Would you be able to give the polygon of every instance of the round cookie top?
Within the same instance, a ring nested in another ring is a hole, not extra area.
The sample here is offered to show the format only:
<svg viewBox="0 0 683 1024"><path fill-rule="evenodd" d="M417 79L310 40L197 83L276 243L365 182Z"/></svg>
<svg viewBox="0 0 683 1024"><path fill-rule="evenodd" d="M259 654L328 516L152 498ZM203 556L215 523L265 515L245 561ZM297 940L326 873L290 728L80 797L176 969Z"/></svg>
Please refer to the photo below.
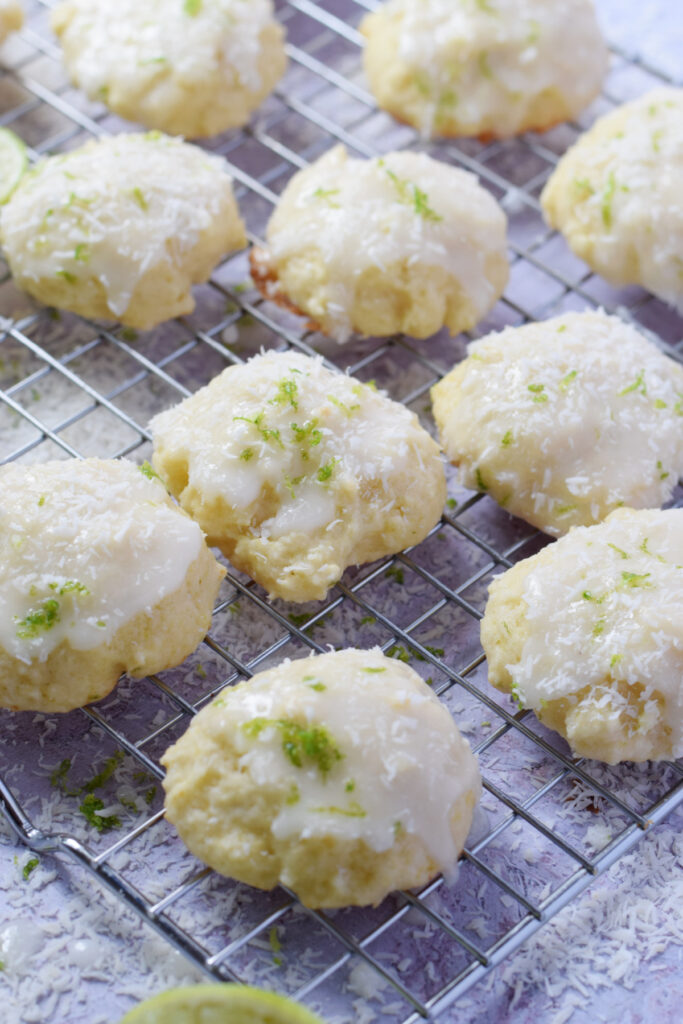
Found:
<svg viewBox="0 0 683 1024"><path fill-rule="evenodd" d="M393 152L371 160L351 159L342 145L334 147L289 182L267 227L267 261L278 273L290 261L299 259L310 264L319 259L322 288L315 305L304 310L318 321L326 333L343 343L354 328L352 315L358 278L371 268L392 276L401 272L395 268L422 266L442 269L455 278L473 306L477 321L491 308L501 291L487 275L487 260L492 254L505 256L506 217L491 194L480 186L475 176L416 152Z"/></svg>
<svg viewBox="0 0 683 1024"><path fill-rule="evenodd" d="M364 19L360 29L367 38L364 66L379 105L418 128L423 135L491 135L505 137L530 129L543 129L579 113L598 93L607 68L608 52L599 30L592 0L565 0L562 4L534 0L390 0Z"/></svg>
<svg viewBox="0 0 683 1024"><path fill-rule="evenodd" d="M285 69L281 27L274 21L272 0L120 0L114 5L108 0L65 0L52 11L52 26L62 43L70 76L92 99L100 99L118 113L150 127L193 137L210 135L246 121L250 112L269 91ZM224 97L231 96L234 111L225 108ZM267 36L268 62L264 67L264 40Z"/></svg>
<svg viewBox="0 0 683 1024"><path fill-rule="evenodd" d="M467 793L479 797L481 785L476 761L447 710L418 675L406 665L385 657L378 648L367 651L351 649L284 663L234 687L226 689L194 718L186 734L161 758L168 771L164 784L172 820L183 830L173 811L176 791L185 784L184 765L188 758L200 757L205 765L213 766L214 787L220 791L222 772L246 773L252 785L277 792L268 830L276 840L328 837L332 841L362 840L377 854L391 849L400 834L414 835L424 843L433 862L443 871L453 870L460 852L450 824ZM220 843L221 823L215 816L207 825L207 835L195 839L209 862L212 845Z"/></svg>
<svg viewBox="0 0 683 1024"><path fill-rule="evenodd" d="M139 283L153 268L182 261L218 217L234 213L233 244L244 245L245 238L232 195L231 180L223 160L189 144L155 132L142 134L120 135L91 142L72 152L40 160L25 176L0 214L0 238L10 257L12 272L18 282L61 279L72 286L85 285L93 279L102 285L110 313L117 318L124 316Z"/></svg>
<svg viewBox="0 0 683 1024"><path fill-rule="evenodd" d="M201 529L175 506L159 480L131 462L90 459L52 462L31 466L12 464L0 468L0 647L24 663L43 662L64 640L75 650L89 650L108 643L119 629L144 610L149 610L182 585L190 565L197 559L204 544Z"/></svg>
<svg viewBox="0 0 683 1024"><path fill-rule="evenodd" d="M574 526L598 522L617 506L654 507L668 501L683 470L683 367L660 352L656 346L618 318L599 312L570 314L489 335L468 345L469 356L432 389L434 412L446 455L459 466L462 484L488 493L508 510L556 537Z"/></svg>
<svg viewBox="0 0 683 1024"><path fill-rule="evenodd" d="M637 693L641 715L629 724L634 732L648 733L662 716L665 722L669 751L644 753L644 757L683 756L683 703L680 696L683 671L683 509L645 510L618 509L600 525L572 530L569 535L535 556L520 591L525 605L525 638L519 659L507 666L512 678L512 688L524 705L542 709L545 703L568 699L586 688L593 694L596 709L606 718L605 734ZM503 587L505 574L493 586Z"/></svg>
<svg viewBox="0 0 683 1024"><path fill-rule="evenodd" d="M683 174L683 89L663 88L648 93L600 118L562 158L544 189L540 200L548 223L563 233L573 251L613 284L640 284L683 311L683 206L679 200Z"/></svg>
<svg viewBox="0 0 683 1024"><path fill-rule="evenodd" d="M438 446L421 426L413 412L368 385L325 368L321 361L291 351L262 354L239 366L229 367L206 387L173 408L156 416L149 425L154 435L154 466L183 505L233 562L266 586L272 594L300 601L323 596L350 563L370 560L421 540L439 518L445 498L445 479Z"/></svg>

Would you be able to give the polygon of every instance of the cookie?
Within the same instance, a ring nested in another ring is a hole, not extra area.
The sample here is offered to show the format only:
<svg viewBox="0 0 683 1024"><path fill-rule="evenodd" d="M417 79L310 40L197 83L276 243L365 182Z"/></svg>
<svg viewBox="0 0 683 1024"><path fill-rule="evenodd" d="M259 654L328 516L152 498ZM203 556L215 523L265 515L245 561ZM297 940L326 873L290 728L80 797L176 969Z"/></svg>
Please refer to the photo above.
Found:
<svg viewBox="0 0 683 1024"><path fill-rule="evenodd" d="M614 286L639 284L683 313L683 207L679 199L683 174L683 89L663 88L648 93L600 118L563 156L542 192L541 201L547 224L561 232L573 252Z"/></svg>
<svg viewBox="0 0 683 1024"><path fill-rule="evenodd" d="M242 365L229 367L198 393L153 419L154 467L183 507L201 526L212 545L218 546L233 564L266 588L271 596L297 601L322 599L348 566L374 560L421 541L440 518L446 495L445 477L438 447L411 412L375 389L348 376L327 370L320 360L289 352L258 355Z"/></svg>
<svg viewBox="0 0 683 1024"><path fill-rule="evenodd" d="M172 502L161 483L131 462L91 459L50 462L34 466L7 464L0 473L0 707L62 713L108 695L123 672L139 677L176 665L195 649L208 629L213 606L224 571L207 548L200 528Z"/></svg>
<svg viewBox="0 0 683 1024"><path fill-rule="evenodd" d="M148 127L191 138L211 136L245 124L280 79L286 67L283 28L274 20L272 0L184 0L121 0L113 6L109 0L66 0L55 7L50 22L62 46L65 64L72 82L94 100L102 100L115 114Z"/></svg>
<svg viewBox="0 0 683 1024"><path fill-rule="evenodd" d="M462 485L489 493L503 508L556 537L573 526L597 523L618 506L657 507L668 501L683 470L683 368L622 320L599 312L572 313L492 334L468 345L468 357L432 388L434 415L446 455L458 468Z"/></svg>
<svg viewBox="0 0 683 1024"><path fill-rule="evenodd" d="M224 161L182 141L156 133L121 135L94 141L70 153L43 159L24 177L0 213L0 237L16 284L44 303L95 318L114 319L134 328L147 329L165 320L194 310L191 285L207 280L216 264L229 251L244 246L246 238Z"/></svg>
<svg viewBox="0 0 683 1024"><path fill-rule="evenodd" d="M378 105L401 121L416 127L423 136L472 136L505 138L529 130L544 130L581 112L599 92L608 64L608 51L599 31L592 0L565 0L561 3L549 3L545 0L473 0L455 3L451 0L390 0L362 20L361 31L366 38L363 67Z"/></svg>
<svg viewBox="0 0 683 1024"><path fill-rule="evenodd" d="M539 719L567 739L575 755L612 763L676 758L683 755L683 520L683 509L643 510L618 509L600 525L574 528L567 536L511 568L492 583L481 629L482 643L487 656L490 682L499 689L513 694L521 706L533 709Z"/></svg>
<svg viewBox="0 0 683 1024"><path fill-rule="evenodd" d="M474 326L493 306L507 284L506 217L492 196L468 173L415 152L395 152L369 161L349 158L343 146L337 146L290 180L268 225L266 250L252 250L252 275L264 296L308 316L313 326L342 343L355 331L363 335L385 336L400 332L425 339L445 326L453 335Z"/></svg>
<svg viewBox="0 0 683 1024"><path fill-rule="evenodd" d="M280 883L292 889L305 905L313 907L377 904L393 889L423 885L439 872L452 873L464 844L481 787L477 763L445 707L411 668L374 650L346 650L285 663L224 691L195 717L184 735L164 754L166 814L192 853L221 873L266 890Z"/></svg>

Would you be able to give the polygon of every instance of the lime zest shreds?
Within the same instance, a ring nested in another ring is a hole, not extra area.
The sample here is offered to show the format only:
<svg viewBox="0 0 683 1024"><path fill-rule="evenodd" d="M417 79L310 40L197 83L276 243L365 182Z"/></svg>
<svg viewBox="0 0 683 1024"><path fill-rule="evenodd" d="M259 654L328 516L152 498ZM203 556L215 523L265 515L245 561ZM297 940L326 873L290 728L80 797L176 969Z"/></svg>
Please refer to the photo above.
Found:
<svg viewBox="0 0 683 1024"><path fill-rule="evenodd" d="M576 370L572 370L565 375L559 383L559 387L561 391L566 391L569 386L573 380L577 377L578 371Z"/></svg>
<svg viewBox="0 0 683 1024"><path fill-rule="evenodd" d="M159 476L148 461L146 460L138 467L141 473L146 477L151 480L155 479L163 482Z"/></svg>
<svg viewBox="0 0 683 1024"><path fill-rule="evenodd" d="M142 192L139 187L135 187L132 191L132 197L137 204L143 212L147 212L149 208L149 205Z"/></svg>
<svg viewBox="0 0 683 1024"><path fill-rule="evenodd" d="M340 204L332 199L331 197L339 194L340 190L339 188L329 189L318 188L312 193L312 198L321 200L327 203L330 208L340 209Z"/></svg>
<svg viewBox="0 0 683 1024"><path fill-rule="evenodd" d="M197 16L201 12L202 6L202 0L184 0L183 9L185 13L192 17Z"/></svg>
<svg viewBox="0 0 683 1024"><path fill-rule="evenodd" d="M28 161L26 147L23 141L13 132L6 128L0 128L0 204L6 203L16 188L27 169Z"/></svg>
<svg viewBox="0 0 683 1024"><path fill-rule="evenodd" d="M50 630L60 619L60 602L53 598L48 598L39 607L31 611L22 619L14 618L17 626L16 633L17 637L21 639L33 639Z"/></svg>
<svg viewBox="0 0 683 1024"><path fill-rule="evenodd" d="M616 189L616 182L614 172L611 171L603 190L601 200L601 210L602 220L605 227L610 228L612 225L613 214L612 207L613 196Z"/></svg>
<svg viewBox="0 0 683 1024"><path fill-rule="evenodd" d="M243 723L242 729L249 738L256 738L266 727L274 727L280 732L283 752L294 766L300 768L312 762L323 775L327 774L336 762L344 756L336 746L327 730L322 726L313 725L307 727L288 719L269 719L258 717Z"/></svg>
<svg viewBox="0 0 683 1024"><path fill-rule="evenodd" d="M641 370L634 381L625 387L617 393L617 397L621 397L627 394L637 391L643 395L647 395L647 391L644 376L645 371Z"/></svg>
<svg viewBox="0 0 683 1024"><path fill-rule="evenodd" d="M412 206L415 213L424 219L434 222L440 222L444 219L430 207L427 194L415 184L405 179L401 179L398 175L384 165L384 161L380 160L377 165L382 167L396 189L398 202L404 205Z"/></svg>

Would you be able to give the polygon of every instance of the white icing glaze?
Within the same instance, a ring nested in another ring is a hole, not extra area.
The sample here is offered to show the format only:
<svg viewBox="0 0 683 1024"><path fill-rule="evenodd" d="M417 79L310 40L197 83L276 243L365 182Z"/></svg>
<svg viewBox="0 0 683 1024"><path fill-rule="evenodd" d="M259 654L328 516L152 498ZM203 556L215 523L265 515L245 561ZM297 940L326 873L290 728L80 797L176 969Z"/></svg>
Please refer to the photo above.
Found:
<svg viewBox="0 0 683 1024"><path fill-rule="evenodd" d="M350 333L355 281L368 268L388 269L403 263L443 267L458 280L480 317L489 309L497 293L484 271L487 255L504 251L506 218L492 196L480 187L475 176L415 152L396 152L371 160L349 159L343 146L336 146L308 168L298 173L288 185L267 228L270 259L275 267L292 257L318 250L325 268L326 290L325 309L308 309L312 316L325 316L327 332L342 342Z"/></svg>
<svg viewBox="0 0 683 1024"><path fill-rule="evenodd" d="M177 261L195 245L201 232L209 227L233 192L224 161L180 140L154 133L116 136L91 143L68 154L46 158L22 179L20 186L0 212L0 236L11 257L12 272L17 281L60 277L75 284L95 278L103 285L111 312L118 317L125 313L136 286L145 273L157 265Z"/></svg>
<svg viewBox="0 0 683 1024"><path fill-rule="evenodd" d="M378 648L371 651L350 650L289 662L255 677L247 683L226 690L202 713L205 729L230 730L239 754L239 769L248 772L257 786L277 780L288 797L270 826L276 838L320 836L324 835L346 840L361 839L377 852L391 848L400 829L419 836L442 871L452 869L460 852L454 842L449 822L467 793L477 798L481 789L477 763L446 709L412 670L383 656ZM288 721L308 729L321 726L327 732L331 748L339 751L340 759L331 758L331 767L325 772L313 758L296 766L283 749L283 730L273 723ZM256 719L267 720L256 733L249 725Z"/></svg>
<svg viewBox="0 0 683 1024"><path fill-rule="evenodd" d="M93 460L54 462L28 467L12 464L0 469L0 646L23 662L42 661L64 640L75 650L88 650L108 642L120 628L142 611L151 609L181 585L191 564L199 556L203 539L200 528L176 508L157 479L149 479L132 462ZM27 618L37 614L48 624L33 629Z"/></svg>
<svg viewBox="0 0 683 1024"><path fill-rule="evenodd" d="M389 0L379 11L374 31L383 31L383 19L396 19L399 24L399 58L415 71L417 87L424 100L420 128L426 136L438 129L439 115L455 117L462 126L496 125L501 135L512 135L523 122L531 103L548 89L558 90L571 111L578 113L597 91L607 66L607 51L597 25L592 0L564 0L559 4L541 0Z"/></svg>
<svg viewBox="0 0 683 1024"><path fill-rule="evenodd" d="M683 206L681 202L681 182L683 178L683 89L662 88L650 92L600 118L563 157L541 196L546 219L565 234L572 248L596 270L615 284L640 283L683 312Z"/></svg>
<svg viewBox="0 0 683 1024"><path fill-rule="evenodd" d="M149 427L166 449L187 452L191 484L202 491L207 502L220 497L237 509L245 509L268 488L276 491L279 511L259 525L263 537L276 537L293 529L315 531L335 519L336 493L345 485L363 487L364 482L377 481L380 487L368 497L368 506L396 500L392 479L421 457L424 435L410 410L347 375L329 372L319 358L313 359L294 352L281 353L269 352L238 366L229 367L198 394L153 419ZM438 462L436 446L432 457Z"/></svg>
<svg viewBox="0 0 683 1024"><path fill-rule="evenodd" d="M197 0L195 5L179 0L119 0L113 6L110 0L68 0L62 6L71 10L69 33L83 38L73 70L81 86L92 99L102 97L112 79L138 78L146 72L151 83L170 67L180 81L200 82L219 73L227 84L236 79L251 91L258 92L261 84L258 68L261 32L272 19L272 0ZM197 13L189 13L194 5Z"/></svg>
<svg viewBox="0 0 683 1024"><path fill-rule="evenodd" d="M469 345L465 374L456 366L457 392L451 399L449 377L433 389L435 412L447 454L458 462L461 482L470 487L484 486L512 512L527 518L556 536L572 525L598 519L616 506L653 507L668 501L683 470L683 368L619 318L599 313L573 313L493 334Z"/></svg>
<svg viewBox="0 0 683 1024"><path fill-rule="evenodd" d="M673 757L683 756L683 704L681 686L683 665L683 509L666 510L618 510L599 526L576 528L553 546L553 558L533 569L525 581L523 597L527 607L526 619L530 631L518 665L508 666L523 704L542 707L542 702L570 696L587 686L603 686L607 678L644 686L645 716L654 693L666 698L667 722L672 731ZM613 686L600 700L615 718L626 701Z"/></svg>

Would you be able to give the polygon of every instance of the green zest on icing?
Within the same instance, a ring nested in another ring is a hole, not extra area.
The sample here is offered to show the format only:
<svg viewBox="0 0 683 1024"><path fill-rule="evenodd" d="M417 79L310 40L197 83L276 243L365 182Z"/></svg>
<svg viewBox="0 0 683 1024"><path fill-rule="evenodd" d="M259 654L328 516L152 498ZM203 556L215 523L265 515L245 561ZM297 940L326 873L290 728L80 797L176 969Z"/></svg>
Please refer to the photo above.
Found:
<svg viewBox="0 0 683 1024"><path fill-rule="evenodd" d="M612 224L612 203L614 194L616 187L616 182L613 170L609 175L605 186L602 193L601 212L603 223L605 227L610 228Z"/></svg>
<svg viewBox="0 0 683 1024"><path fill-rule="evenodd" d="M256 738L265 727L276 727L281 734L283 751L294 766L303 767L306 762L311 762L323 775L330 771L334 764L344 756L335 745L330 735L324 727L320 726L305 727L294 721L286 719L273 720L264 718L256 718L242 725L244 733L251 738Z"/></svg>
<svg viewBox="0 0 683 1024"><path fill-rule="evenodd" d="M339 462L339 458L332 458L324 465L319 468L316 475L319 482L323 483L328 481L332 475L335 465Z"/></svg>
<svg viewBox="0 0 683 1024"><path fill-rule="evenodd" d="M17 627L16 634L19 639L34 639L47 632L60 620L61 604L54 596L45 599L38 607L29 611L24 619L14 618ZM59 597L70 594L86 595L90 593L89 589L83 584L75 580L69 580L61 584L57 582L48 583L48 588Z"/></svg>
<svg viewBox="0 0 683 1024"><path fill-rule="evenodd" d="M143 475L152 481L153 479L162 480L159 476L148 461L144 461L138 468Z"/></svg>
<svg viewBox="0 0 683 1024"><path fill-rule="evenodd" d="M270 404L288 404L298 411L298 387L295 380L284 378L278 382L276 396L270 400Z"/></svg>
<svg viewBox="0 0 683 1024"><path fill-rule="evenodd" d="M537 403L543 403L548 401L548 397L544 393L545 389L545 385L541 384L529 384L527 390L533 394L533 401Z"/></svg>
<svg viewBox="0 0 683 1024"><path fill-rule="evenodd" d="M278 429L273 429L262 426L264 417L264 413L259 413L256 417L252 418L241 416L233 416L233 421L243 421L251 424L255 426L264 441L273 441L278 444L280 448L284 448Z"/></svg>
<svg viewBox="0 0 683 1024"><path fill-rule="evenodd" d="M338 209L341 205L329 197L339 194L340 189L328 189L318 188L313 193L313 198L323 200L329 207Z"/></svg>
<svg viewBox="0 0 683 1024"><path fill-rule="evenodd" d="M373 674L385 672L387 668L381 667L364 667L360 670L369 674Z"/></svg>
<svg viewBox="0 0 683 1024"><path fill-rule="evenodd" d="M634 381L617 393L618 397L637 391L644 395L647 395L646 385L644 379L644 370L641 370Z"/></svg>
<svg viewBox="0 0 683 1024"><path fill-rule="evenodd" d="M148 208L148 203L139 187L135 187L132 191L131 195L134 200L143 212L147 212Z"/></svg>
<svg viewBox="0 0 683 1024"><path fill-rule="evenodd" d="M577 370L573 370L566 374L559 383L559 387L561 391L566 391L570 384L577 376L578 372Z"/></svg>
<svg viewBox="0 0 683 1024"><path fill-rule="evenodd" d="M476 487L477 485L478 490L485 492L488 491L488 486L485 482L482 475L481 471L478 466L475 471Z"/></svg>
<svg viewBox="0 0 683 1024"><path fill-rule="evenodd" d="M612 543L608 543L608 547L612 548L615 552L619 554L622 559L628 559L629 555L622 549L618 547Z"/></svg>
<svg viewBox="0 0 683 1024"><path fill-rule="evenodd" d="M329 813L342 815L348 817L365 818L367 813L357 802L352 801L347 808L335 806L326 806L311 808L315 813Z"/></svg>
<svg viewBox="0 0 683 1024"><path fill-rule="evenodd" d="M501 441L501 447L508 447L512 443L513 439L513 435L511 430L508 430L503 437Z"/></svg>
<svg viewBox="0 0 683 1024"><path fill-rule="evenodd" d="M622 571L621 575L622 581L625 586L632 588L641 587L646 588L650 588L654 585L648 581L651 573L640 574Z"/></svg>
<svg viewBox="0 0 683 1024"><path fill-rule="evenodd" d="M17 624L16 635L21 639L33 639L50 630L60 619L60 602L53 598L45 600L38 608L29 612L24 619L14 618Z"/></svg>
<svg viewBox="0 0 683 1024"><path fill-rule="evenodd" d="M383 167L385 172L392 182L396 190L399 202L404 205L412 206L416 214L429 221L439 222L444 219L430 207L427 194L421 190L413 183L407 180L399 178L396 174L384 165L384 160L379 160L378 166Z"/></svg>
<svg viewBox="0 0 683 1024"><path fill-rule="evenodd" d="M202 8L202 0L184 0L183 7L184 12L190 16L194 17L200 13Z"/></svg>

